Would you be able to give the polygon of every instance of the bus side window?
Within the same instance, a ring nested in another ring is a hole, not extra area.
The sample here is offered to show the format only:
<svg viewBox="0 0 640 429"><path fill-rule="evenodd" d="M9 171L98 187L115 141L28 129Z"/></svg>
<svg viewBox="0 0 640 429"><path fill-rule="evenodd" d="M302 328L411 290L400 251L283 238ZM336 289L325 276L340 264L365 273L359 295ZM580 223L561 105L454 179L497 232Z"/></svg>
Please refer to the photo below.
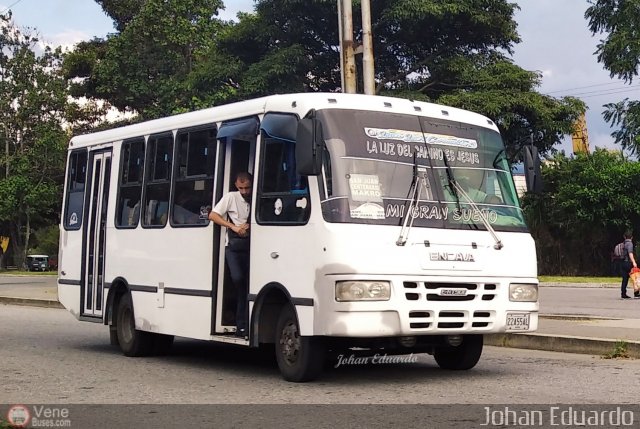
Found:
<svg viewBox="0 0 640 429"><path fill-rule="evenodd" d="M295 143L290 141L265 138L262 149L261 168L258 197L257 217L258 223L297 224L303 224L308 221L310 214L310 202L307 178L297 175L295 165Z"/></svg>
<svg viewBox="0 0 640 429"><path fill-rule="evenodd" d="M118 198L116 212L116 226L123 228L135 228L138 224L140 216L140 211L142 188L142 181L144 165L144 138L138 138L133 140L123 142L121 149L121 156L122 160L120 168L120 174Z"/></svg>
<svg viewBox="0 0 640 429"><path fill-rule="evenodd" d="M210 210L213 198L213 184L215 164L216 128L206 128L179 132L177 136L176 175L174 182L173 199L171 209L171 224L175 226L190 225L208 225L208 214Z"/></svg>
<svg viewBox="0 0 640 429"><path fill-rule="evenodd" d="M143 218L143 227L161 227L166 225L168 210L170 191L173 150L173 135L164 133L159 135L150 136L148 140L146 162L147 166L146 170L144 186L144 205L145 215Z"/></svg>
<svg viewBox="0 0 640 429"><path fill-rule="evenodd" d="M64 225L66 230L75 230L80 229L82 222L87 165L87 150L71 152L67 166L68 174L66 193L66 205L64 219Z"/></svg>

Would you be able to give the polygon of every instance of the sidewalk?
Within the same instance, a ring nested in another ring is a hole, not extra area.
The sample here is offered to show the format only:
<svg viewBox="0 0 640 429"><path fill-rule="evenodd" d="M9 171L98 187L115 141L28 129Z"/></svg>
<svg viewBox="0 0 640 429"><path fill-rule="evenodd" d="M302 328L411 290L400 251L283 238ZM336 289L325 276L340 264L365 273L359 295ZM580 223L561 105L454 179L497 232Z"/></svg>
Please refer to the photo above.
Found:
<svg viewBox="0 0 640 429"><path fill-rule="evenodd" d="M489 335L485 336L485 345L598 355L603 356L612 354L621 340L626 347L626 354L632 358L640 358L640 299L621 300L618 284L542 283L540 289L540 315L538 331L531 333L513 333ZM57 300L57 289L54 278L44 279L40 277L25 277L8 280L5 276L0 283L0 304L27 305L54 308L63 308Z"/></svg>

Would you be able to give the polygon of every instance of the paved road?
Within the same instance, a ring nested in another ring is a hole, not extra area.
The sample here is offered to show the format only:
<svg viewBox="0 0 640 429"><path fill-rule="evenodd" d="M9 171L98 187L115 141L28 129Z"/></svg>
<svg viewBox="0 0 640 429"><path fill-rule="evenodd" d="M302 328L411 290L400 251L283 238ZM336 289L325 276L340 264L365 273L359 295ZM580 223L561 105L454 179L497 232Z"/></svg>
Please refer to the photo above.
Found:
<svg viewBox="0 0 640 429"><path fill-rule="evenodd" d="M273 358L262 356L254 350L186 339L178 340L171 354L163 357L127 358L109 344L107 329L103 325L77 322L66 310L6 305L0 307L0 336L3 340L0 355L3 369L0 373L0 403L56 403L197 404L201 403L250 404L296 404L387 403L450 404L517 403L521 404L596 403L635 404L637 400L637 375L640 371L640 360L608 360L595 356L487 347L478 365L471 371L452 372L439 369L431 355L416 355L419 362L403 364L329 366L317 382L304 384L288 383L281 378Z"/></svg>
<svg viewBox="0 0 640 429"><path fill-rule="evenodd" d="M31 276L0 275L0 296L4 296L35 299L48 299L57 300L57 290L56 277L51 275Z"/></svg>
<svg viewBox="0 0 640 429"><path fill-rule="evenodd" d="M544 314L596 315L598 316L628 319L640 319L640 299L634 299L624 300L620 299L620 292L618 288L587 288L549 286L540 288L540 311Z"/></svg>

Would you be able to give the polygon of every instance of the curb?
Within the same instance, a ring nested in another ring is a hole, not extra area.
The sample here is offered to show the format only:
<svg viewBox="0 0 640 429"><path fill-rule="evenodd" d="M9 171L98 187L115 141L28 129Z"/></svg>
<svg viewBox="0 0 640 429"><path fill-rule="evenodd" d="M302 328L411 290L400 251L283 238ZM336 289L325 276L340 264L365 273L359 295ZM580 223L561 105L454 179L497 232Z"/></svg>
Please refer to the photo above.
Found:
<svg viewBox="0 0 640 429"><path fill-rule="evenodd" d="M539 285L541 287L556 287L579 288L620 288L620 283L579 283L557 282L540 282Z"/></svg>
<svg viewBox="0 0 640 429"><path fill-rule="evenodd" d="M603 356L611 354L615 349L617 344L623 340L615 340L573 336L552 335L550 334L520 333L518 334L494 334L486 335L484 344L490 346L517 348L569 353L599 355ZM626 350L628 357L638 359L640 358L640 342L625 340Z"/></svg>
<svg viewBox="0 0 640 429"><path fill-rule="evenodd" d="M60 302L51 300L36 299L26 298L22 298L8 297L0 296L0 304L6 304L17 305L30 306L50 308L55 308L62 309L64 308Z"/></svg>

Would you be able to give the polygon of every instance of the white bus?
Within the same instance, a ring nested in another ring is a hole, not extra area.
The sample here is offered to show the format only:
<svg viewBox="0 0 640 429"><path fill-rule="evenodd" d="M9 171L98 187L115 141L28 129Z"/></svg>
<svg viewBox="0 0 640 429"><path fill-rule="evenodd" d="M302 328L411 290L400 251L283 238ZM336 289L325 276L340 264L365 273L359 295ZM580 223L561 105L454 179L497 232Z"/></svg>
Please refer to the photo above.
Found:
<svg viewBox="0 0 640 429"><path fill-rule="evenodd" d="M409 100L365 95L309 93L271 96L202 110L72 138L69 147L60 240L58 292L60 301L77 319L109 325L110 339L129 357L165 352L176 336L230 343L251 347L272 343L283 378L292 382L315 379L328 356L359 351L387 354L431 353L440 368L470 370L480 359L485 334L538 329L538 285L535 246L525 224L497 125L485 117L459 109ZM234 176L242 170L254 174L251 214L249 329L248 338L235 337L235 294L224 260L225 230L208 220L207 213L223 194L233 189Z"/></svg>

